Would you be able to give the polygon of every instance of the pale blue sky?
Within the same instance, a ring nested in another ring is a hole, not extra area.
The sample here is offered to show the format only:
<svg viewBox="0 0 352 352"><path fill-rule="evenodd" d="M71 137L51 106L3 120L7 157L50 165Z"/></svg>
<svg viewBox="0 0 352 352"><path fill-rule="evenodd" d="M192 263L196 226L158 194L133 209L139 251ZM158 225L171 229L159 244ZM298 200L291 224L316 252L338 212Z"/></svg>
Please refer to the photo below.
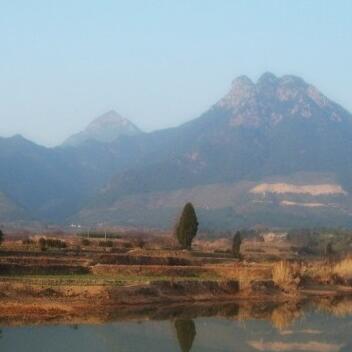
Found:
<svg viewBox="0 0 352 352"><path fill-rule="evenodd" d="M175 1L149 0L56 0L1 0L0 19L0 136L7 136L19 133L42 144L55 145L72 133L80 130L96 116L110 109L116 110L146 131L172 126L196 117L219 99L228 89L233 78L244 73L255 80L263 71L271 71L278 75L289 73L299 75L318 87L327 95L352 111L352 20L352 1L348 0L236 0L179 0Z"/></svg>

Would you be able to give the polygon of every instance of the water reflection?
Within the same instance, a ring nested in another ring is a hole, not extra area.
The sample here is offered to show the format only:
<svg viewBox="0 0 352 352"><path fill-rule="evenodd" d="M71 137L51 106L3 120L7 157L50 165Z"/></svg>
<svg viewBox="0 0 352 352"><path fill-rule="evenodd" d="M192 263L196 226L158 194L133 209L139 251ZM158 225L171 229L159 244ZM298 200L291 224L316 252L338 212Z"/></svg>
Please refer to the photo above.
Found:
<svg viewBox="0 0 352 352"><path fill-rule="evenodd" d="M73 329L78 329L79 326L86 324L100 324L117 321L140 320L142 321L146 319L156 321L169 320L174 321L176 332L180 329L178 321L184 321L193 320L202 317L221 317L238 321L243 322L254 319L259 320L266 320L270 322L272 326L281 331L286 330L297 320L301 319L307 311L313 310L342 318L352 315L352 297L344 296L331 298L320 298L313 301L306 300L300 301L274 302L252 302L248 301L221 303L201 303L185 304L138 306L128 306L120 307L108 306L103 310L90 315L78 316L72 315L68 316L48 316L40 314L22 315L0 316L0 326L15 326L57 324L68 325Z"/></svg>
<svg viewBox="0 0 352 352"><path fill-rule="evenodd" d="M352 301L348 296L338 298L321 298L314 301L280 302L234 302L219 304L205 304L138 307L116 307L95 317L88 317L63 325L54 320L46 325L30 326L21 326L21 322L7 319L7 327L2 328L4 333L0 341L0 352L39 352L43 351L58 352L84 351L89 352L137 352L142 351L165 352L225 352L229 351L254 352L268 351L281 352L341 352L352 351Z"/></svg>
<svg viewBox="0 0 352 352"><path fill-rule="evenodd" d="M290 327L294 321L298 319L302 316L303 312L297 305L288 304L284 304L284 305L279 306L272 311L270 319L274 327L281 331Z"/></svg>
<svg viewBox="0 0 352 352"><path fill-rule="evenodd" d="M180 348L182 352L190 352L196 335L196 329L194 321L190 319L179 319L174 322L174 325L176 330L177 338Z"/></svg>

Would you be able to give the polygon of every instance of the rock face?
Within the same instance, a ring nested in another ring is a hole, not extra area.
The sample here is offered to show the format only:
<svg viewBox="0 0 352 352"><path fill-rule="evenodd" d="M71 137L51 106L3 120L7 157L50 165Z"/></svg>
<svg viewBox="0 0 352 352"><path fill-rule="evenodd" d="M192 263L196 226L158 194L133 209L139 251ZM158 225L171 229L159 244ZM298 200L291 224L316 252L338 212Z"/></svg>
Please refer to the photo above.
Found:
<svg viewBox="0 0 352 352"><path fill-rule="evenodd" d="M104 114L97 118L89 124L85 130L74 135L68 138L63 144L65 146L78 146L86 142L91 140L96 141L103 143L110 143L117 139L118 137L123 136L131 136L140 134L142 132L133 123L128 120L124 118L116 112L112 110Z"/></svg>
<svg viewBox="0 0 352 352"><path fill-rule="evenodd" d="M216 106L231 111L232 117L230 120L231 125L236 126L250 126L254 127L271 126L275 125L286 118L321 118L341 122L346 119L348 114L322 94L313 86L308 84L298 77L289 75L278 78L271 73L264 73L255 85L247 76L242 76L234 80L230 92L216 104ZM325 113L322 115L320 109L324 109Z"/></svg>

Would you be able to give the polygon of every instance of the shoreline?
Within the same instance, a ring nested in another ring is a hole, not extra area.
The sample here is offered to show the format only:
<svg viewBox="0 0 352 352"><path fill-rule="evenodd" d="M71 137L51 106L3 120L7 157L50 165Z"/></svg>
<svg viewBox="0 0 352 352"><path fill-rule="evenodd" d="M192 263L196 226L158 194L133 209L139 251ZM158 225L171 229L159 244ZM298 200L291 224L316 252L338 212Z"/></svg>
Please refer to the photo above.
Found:
<svg viewBox="0 0 352 352"><path fill-rule="evenodd" d="M188 311L191 307L206 307L205 311L219 313L224 306L230 310L236 307L255 307L258 312L277 308L281 306L295 306L321 300L335 301L352 299L352 287L325 285L303 287L288 293L275 286L269 281L253 282L253 287L240 289L238 281L233 280L211 281L192 281L188 280L176 281L157 281L146 284L132 285L119 287L107 286L62 286L55 289L43 286L36 287L13 281L12 284L1 282L0 313L0 322L2 326L21 326L49 324L76 324L103 323L108 321L150 318L157 312L161 315L166 316L168 311L173 312L171 316L177 316L177 309L172 310L171 307L186 306ZM201 314L201 308L197 314Z"/></svg>

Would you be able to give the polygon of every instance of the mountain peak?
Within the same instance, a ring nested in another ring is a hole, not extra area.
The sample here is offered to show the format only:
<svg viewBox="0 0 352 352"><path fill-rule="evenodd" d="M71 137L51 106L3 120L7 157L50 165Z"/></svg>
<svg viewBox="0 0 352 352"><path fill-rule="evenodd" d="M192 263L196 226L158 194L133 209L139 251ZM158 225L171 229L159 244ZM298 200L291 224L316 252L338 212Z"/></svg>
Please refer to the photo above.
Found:
<svg viewBox="0 0 352 352"><path fill-rule="evenodd" d="M99 128L104 128L120 126L124 126L133 125L136 130L138 130L138 128L131 123L128 119L124 118L118 113L114 110L111 110L101 115L95 119L87 126L86 131Z"/></svg>
<svg viewBox="0 0 352 352"><path fill-rule="evenodd" d="M255 84L246 76L241 76L235 79L232 83L231 89L215 106L231 113L229 120L232 127L238 126L257 127L264 125L272 126L291 118L310 119L308 118L324 119L337 122L344 120L348 114L322 94L318 89L304 81L302 78L294 75L285 75L279 78L270 72L265 72Z"/></svg>
<svg viewBox="0 0 352 352"><path fill-rule="evenodd" d="M232 89L238 89L240 88L254 86L254 84L252 80L247 76L245 75L243 75L236 78L232 81Z"/></svg>
<svg viewBox="0 0 352 352"><path fill-rule="evenodd" d="M140 129L130 121L119 114L113 110L111 110L93 120L86 128L86 129L68 138L64 143L65 146L77 146L89 140L93 140L104 143L109 143L114 141L119 137L124 135L129 136L136 135L141 133Z"/></svg>
<svg viewBox="0 0 352 352"><path fill-rule="evenodd" d="M123 117L118 113L114 110L110 110L94 119L93 122L96 121L116 121L123 120Z"/></svg>
<svg viewBox="0 0 352 352"><path fill-rule="evenodd" d="M255 93L256 87L252 80L250 80L247 76L243 75L238 77L232 81L231 89L227 95L217 103L220 107L231 108L237 106L244 101L246 101L254 97Z"/></svg>
<svg viewBox="0 0 352 352"><path fill-rule="evenodd" d="M265 73L261 75L257 82L257 86L263 85L267 86L268 85L275 85L278 83L279 79L277 76L270 72L265 72Z"/></svg>

